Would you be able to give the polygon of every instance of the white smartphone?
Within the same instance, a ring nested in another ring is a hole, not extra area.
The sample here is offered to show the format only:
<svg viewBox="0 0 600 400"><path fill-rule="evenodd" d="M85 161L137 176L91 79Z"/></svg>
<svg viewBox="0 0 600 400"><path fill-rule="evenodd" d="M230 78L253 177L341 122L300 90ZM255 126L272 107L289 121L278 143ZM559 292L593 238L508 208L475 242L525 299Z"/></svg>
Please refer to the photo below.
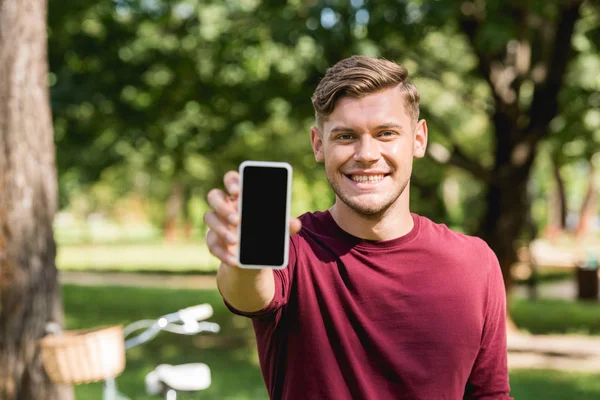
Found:
<svg viewBox="0 0 600 400"><path fill-rule="evenodd" d="M238 228L238 250L237 259L239 267L252 269L263 268L283 269L288 265L289 237L289 227L291 196L292 168L290 164L283 162L253 161L244 161L239 166L240 183L239 210L241 219Z"/></svg>

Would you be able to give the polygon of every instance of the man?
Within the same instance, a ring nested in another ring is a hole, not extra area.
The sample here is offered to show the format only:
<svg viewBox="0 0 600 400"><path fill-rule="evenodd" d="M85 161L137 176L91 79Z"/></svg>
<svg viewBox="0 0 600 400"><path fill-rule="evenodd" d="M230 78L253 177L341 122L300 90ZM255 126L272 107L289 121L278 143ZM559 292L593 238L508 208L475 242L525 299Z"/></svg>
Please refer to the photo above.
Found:
<svg viewBox="0 0 600 400"><path fill-rule="evenodd" d="M271 399L493 399L509 399L505 319L505 292L497 257L482 240L457 233L409 211L409 188L413 159L425 156L428 135L426 122L419 119L419 92L408 80L406 68L386 60L356 55L337 63L327 71L312 97L317 122L310 132L315 159L324 164L326 176L336 195L335 203L328 211L305 214L291 222L289 265L281 270L244 270L235 266L236 245L238 174L230 170L225 176L226 193L214 188L207 199L213 210L206 213L208 250L222 261L217 277L218 288L231 312L252 318L265 383Z"/></svg>

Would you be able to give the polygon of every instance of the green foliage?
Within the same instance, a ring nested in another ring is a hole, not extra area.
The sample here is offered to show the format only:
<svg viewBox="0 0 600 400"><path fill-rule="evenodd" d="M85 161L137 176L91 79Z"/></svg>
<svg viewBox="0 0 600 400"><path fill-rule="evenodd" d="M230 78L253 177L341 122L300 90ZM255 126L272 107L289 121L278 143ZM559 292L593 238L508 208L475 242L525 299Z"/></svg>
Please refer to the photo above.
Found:
<svg viewBox="0 0 600 400"><path fill-rule="evenodd" d="M309 97L327 67L343 57L357 53L385 57L405 64L420 90L422 116L428 120L431 143L451 153L455 147L483 168L492 168L497 158L497 142L491 121L495 105L490 83L481 74L477 52L491 59L506 55L517 39L530 44L533 60L547 60L551 51L565 51L542 47L543 27L558 17L557 4L540 0L524 3L517 1L456 2L444 0L384 1L325 1L299 2L181 0L177 2L133 0L83 0L73 4L51 0L48 5L50 80L60 179L61 207L68 206L74 193L89 193L89 186L99 182L112 187L114 199L132 192L155 201L153 221L160 225L165 216L161 207L177 185L183 186L184 201L203 199L210 188L222 185L221 176L245 159L286 160L294 166L298 186L303 188L295 209L301 211L327 207L333 201L320 168L316 168L309 144L309 129L314 119ZM598 68L599 13L593 2L585 2L573 41L575 53L560 95L560 114L552 123L548 151L560 152L568 160L588 157L598 150L600 111ZM474 233L484 212L484 184L460 168L440 165L430 159L418 161L413 182L413 210L463 230ZM518 101L523 110L530 109L536 84L533 72L519 80ZM487 18L471 44L461 22L470 14ZM96 211L97 196L89 195L89 207Z"/></svg>
<svg viewBox="0 0 600 400"><path fill-rule="evenodd" d="M222 174L246 158L287 160L298 166L299 176L306 175L310 186L314 179L306 165L310 147L308 132L310 125L310 98L303 85L317 58L318 47L312 38L303 34L284 44L275 41L287 24L283 19L273 25L268 20L272 15L256 9L259 3L207 3L199 1L164 2L103 2L87 1L75 7L51 1L49 16L50 33L49 38L52 97L63 207L70 201L70 195L80 187L102 179L115 187L116 196L132 191L164 201L170 193L173 182L183 184L192 195L204 197L208 189L221 184ZM287 7L282 14L290 21L301 6Z"/></svg>

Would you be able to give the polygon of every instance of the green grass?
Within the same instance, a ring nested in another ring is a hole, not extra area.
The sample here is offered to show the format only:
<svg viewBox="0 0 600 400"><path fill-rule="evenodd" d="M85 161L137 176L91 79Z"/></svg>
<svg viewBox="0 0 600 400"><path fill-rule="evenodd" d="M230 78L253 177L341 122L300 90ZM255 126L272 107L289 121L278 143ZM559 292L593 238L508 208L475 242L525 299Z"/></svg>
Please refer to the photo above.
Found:
<svg viewBox="0 0 600 400"><path fill-rule="evenodd" d="M600 373L569 372L548 370L532 370L516 369L510 371L511 396L516 400L527 400L531 399L550 400L568 400L572 399L583 400L595 400L600 399Z"/></svg>
<svg viewBox="0 0 600 400"><path fill-rule="evenodd" d="M575 334L600 335L600 302L571 302L558 299L539 299L534 301L525 299L511 299L509 303L512 317L515 323L520 329L533 334Z"/></svg>
<svg viewBox="0 0 600 400"><path fill-rule="evenodd" d="M215 273L219 261L209 253L204 241L202 232L194 230L190 239L180 239L172 243L165 240L160 229L148 223L140 223L118 224L113 221L100 219L87 223L71 219L65 214L62 222L55 223L54 233L57 244L57 254L56 263L59 270L111 272L156 272L179 273L191 272L200 273Z"/></svg>
<svg viewBox="0 0 600 400"><path fill-rule="evenodd" d="M163 333L154 340L128 352L126 370L117 380L120 391L136 400L154 399L144 393L144 376L160 363L177 364L192 362L205 362L211 369L213 382L211 387L197 396L184 397L188 399L237 399L242 400L267 399L266 392L258 364L250 320L232 314L225 308L216 290L178 290L112 287L82 287L66 285L63 289L63 299L67 329L89 328L110 324L126 324L138 319L153 318L191 305L208 302L214 306L215 314L210 320L221 324L222 332L217 335L200 335L192 337ZM93 383L76 386L76 398L82 400L101 399L101 383Z"/></svg>
<svg viewBox="0 0 600 400"><path fill-rule="evenodd" d="M63 289L63 301L68 329L89 328L109 324L126 324L138 319L155 317L190 305L208 302L213 305L215 313L211 320L220 324L223 330L217 335L202 335L187 337L165 333L158 336L155 340L128 352L126 370L117 380L120 390L133 399L140 400L153 399L144 394L144 376L160 363L179 364L189 362L206 362L211 368L213 383L211 387L197 396L184 397L188 399L213 399L266 400L267 396L259 367L251 324L248 319L231 314L225 307L217 290L188 290L111 287L88 287L65 285ZM600 374L519 369L510 371L512 395L516 400L525 399L578 399L583 400L600 398ZM511 302L515 318L521 326L537 333L550 333L569 331L568 324L575 323L593 333L600 333L597 322L600 309L596 305L574 304L558 301L541 301L530 303L520 300ZM78 400L101 399L101 384L94 383L75 387Z"/></svg>

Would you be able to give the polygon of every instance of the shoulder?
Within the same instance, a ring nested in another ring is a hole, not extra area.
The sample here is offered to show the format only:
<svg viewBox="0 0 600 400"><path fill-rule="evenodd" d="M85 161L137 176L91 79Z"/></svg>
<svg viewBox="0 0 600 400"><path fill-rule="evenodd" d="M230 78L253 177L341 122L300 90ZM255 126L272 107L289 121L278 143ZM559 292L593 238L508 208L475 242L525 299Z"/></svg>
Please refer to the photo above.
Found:
<svg viewBox="0 0 600 400"><path fill-rule="evenodd" d="M302 251L319 254L324 252L334 254L345 251L353 245L352 237L341 230L335 223L331 215L328 211L318 211L314 212L308 212L303 214L298 217L303 225L300 232L292 237L292 245L297 252Z"/></svg>
<svg viewBox="0 0 600 400"><path fill-rule="evenodd" d="M445 253L451 253L463 256L468 259L474 258L480 261L495 259L496 257L494 253L487 243L479 237L473 235L469 235L450 228L445 224L441 223L437 223L426 217L415 214L420 221L420 227L421 238L424 242L429 243Z"/></svg>
<svg viewBox="0 0 600 400"><path fill-rule="evenodd" d="M476 236L466 234L450 228L445 224L435 222L424 216L415 214L418 219L419 219L422 233L429 236L433 239L442 240L446 240L450 242L458 243L471 246L489 248L484 240Z"/></svg>
<svg viewBox="0 0 600 400"><path fill-rule="evenodd" d="M291 237L293 245L297 247L300 242L304 242L308 236L321 233L327 225L326 220L326 212L316 211L314 212L306 212L298 217L302 225L301 229L299 233Z"/></svg>
<svg viewBox="0 0 600 400"><path fill-rule="evenodd" d="M302 223L302 228L311 230L323 228L321 227L328 224L328 212L324 211L315 211L313 212L306 212L298 217Z"/></svg>
<svg viewBox="0 0 600 400"><path fill-rule="evenodd" d="M307 238L312 237L323 239L328 238L332 238L339 239L340 233L339 227L335 223L331 215L328 211L317 211L313 212L306 212L298 217L303 225L298 236Z"/></svg>

